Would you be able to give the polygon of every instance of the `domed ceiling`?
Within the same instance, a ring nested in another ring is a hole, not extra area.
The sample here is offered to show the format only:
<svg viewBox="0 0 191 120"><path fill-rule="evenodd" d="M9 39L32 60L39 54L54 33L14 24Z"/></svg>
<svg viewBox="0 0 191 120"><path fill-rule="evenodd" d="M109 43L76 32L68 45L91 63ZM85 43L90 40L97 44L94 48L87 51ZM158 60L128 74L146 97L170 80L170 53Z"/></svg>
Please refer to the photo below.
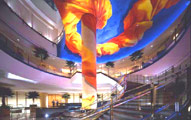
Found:
<svg viewBox="0 0 191 120"><path fill-rule="evenodd" d="M81 22L80 17L85 13L90 13L95 15L97 19L96 29L97 53L97 63L104 63L110 61L115 61L121 59L130 55L136 51L143 48L153 41L169 27L184 10L189 4L189 0L74 0L67 0L67 2L59 4L57 0L55 0L58 9L61 15L64 26L65 31L65 35L61 41L58 46L58 56L63 59L72 61L77 62L81 62L80 52L81 42Z"/></svg>

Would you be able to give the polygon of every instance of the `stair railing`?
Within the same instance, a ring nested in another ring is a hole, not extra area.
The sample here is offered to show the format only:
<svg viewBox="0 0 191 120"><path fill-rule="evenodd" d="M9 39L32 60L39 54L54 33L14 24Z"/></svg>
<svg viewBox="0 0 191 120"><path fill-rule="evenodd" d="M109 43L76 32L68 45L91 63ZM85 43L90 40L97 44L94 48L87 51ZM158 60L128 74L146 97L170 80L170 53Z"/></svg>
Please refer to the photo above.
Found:
<svg viewBox="0 0 191 120"><path fill-rule="evenodd" d="M119 99L112 103L106 104L108 105L102 106L102 107L101 111L97 111L94 113L86 116L81 119L85 119L95 116L95 118L98 118L99 117L106 112L110 110L110 106L113 106L113 108L117 107L128 102L139 98L146 95L150 94L153 89L153 87L151 87L149 88L144 90L136 93L127 97ZM166 86L175 81L175 79L173 79L177 73L179 73L183 70L187 68L185 67L180 67L183 69L179 69L179 66L181 66L181 63L180 65L175 68L174 67L175 71L171 72L169 73L171 74L167 74L169 75L164 78L166 79L162 78L157 81L161 81L159 82L155 85L156 90L158 90L164 87L165 86ZM129 90L132 91L133 91L141 88L146 86L147 85L143 85L139 87L138 87L135 89ZM187 64L190 65L190 63ZM128 90L127 92L129 92ZM189 59L189 56L188 57Z"/></svg>

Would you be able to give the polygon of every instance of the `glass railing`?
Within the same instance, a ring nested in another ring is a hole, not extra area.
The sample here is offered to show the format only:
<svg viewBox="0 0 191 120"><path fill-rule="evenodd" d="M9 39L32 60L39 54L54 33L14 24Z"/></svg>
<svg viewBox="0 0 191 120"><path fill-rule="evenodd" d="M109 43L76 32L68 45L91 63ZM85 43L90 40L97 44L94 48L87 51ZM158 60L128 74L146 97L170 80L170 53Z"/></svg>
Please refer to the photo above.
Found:
<svg viewBox="0 0 191 120"><path fill-rule="evenodd" d="M191 73L188 72L191 70L191 66L188 66L186 67L180 71L173 74L177 76L174 83L172 83L173 85L166 87L165 87L162 98L164 99L165 105L163 102L163 107L159 108L161 109L156 109L153 115L148 115L143 119L152 119L150 118L159 119L167 119L165 120L175 119L179 120L179 119L183 120L185 116L181 116L181 112L191 99L189 90L190 92L191 87L189 84L188 86L190 79L186 76ZM164 114L165 112L166 114L166 115ZM158 100L157 103L159 102Z"/></svg>
<svg viewBox="0 0 191 120"><path fill-rule="evenodd" d="M169 78L173 71L174 72L178 70L176 69L180 69L175 67L181 64L179 63L182 63L180 67L183 67L190 64L189 61L190 53L189 53L187 54L175 64L167 69L156 75L152 76L139 75L135 74L128 74L127 77L126 81L131 82L143 84L159 83L162 81L160 80L164 80Z"/></svg>
<svg viewBox="0 0 191 120"><path fill-rule="evenodd" d="M14 14L26 25L38 34L46 40L52 43L52 44L56 44L59 43L62 38L64 31L62 30L59 34L55 32L56 31L52 26L47 24L48 23L42 22L42 20L38 17L36 16L38 15L35 15L30 11L26 8L23 8L19 3L17 4L13 3L15 2L9 1L2 1L3 4L10 8L11 12ZM43 1L47 1L48 6L50 4L48 4L50 0L45 0ZM44 32L46 29L47 32L45 32ZM47 34L47 33L48 32L49 33L51 34ZM41 29L42 28L43 28L45 29ZM19 5L21 6L18 6ZM18 9L15 9L16 8ZM51 38L52 37L54 38Z"/></svg>
<svg viewBox="0 0 191 120"><path fill-rule="evenodd" d="M185 62L187 63L184 62L177 66L173 68L174 70L170 72L169 73L164 80L163 75L164 74L159 74L159 80L158 77L153 79L157 79L157 81L152 84L150 84L150 87L145 87L144 89L140 89L145 86L147 85L144 85L133 90L127 91L128 95L127 97L123 98L113 101L111 98L111 102L104 106L103 106L93 113L82 118L83 119L96 119L103 116L110 118L110 117L114 117L120 119L115 113L120 114L120 110L121 111L125 110L130 112L130 114L124 117L132 117L132 111L133 113L135 118L138 117L141 119L147 119L152 117L164 119L162 118L169 118L167 117L174 113L174 106L175 102L179 101L179 105L181 106L189 99L185 96L188 96L188 90L191 86L187 87L184 86L187 85L188 80L187 75L189 74L188 69L190 69L191 65L189 61ZM127 107L132 107L137 109L130 109ZM136 113L143 113L138 115ZM114 113L110 112L113 110ZM132 92L132 94L129 93ZM135 102L135 104L132 103ZM123 107L126 106L126 108ZM189 59L190 61L190 56ZM114 96L113 99L115 98Z"/></svg>
<svg viewBox="0 0 191 120"><path fill-rule="evenodd" d="M47 53L49 57L45 60L41 60L41 58L35 56L34 51L35 51L35 47L40 47L40 45L34 44L15 31L13 30L5 23L0 19L0 24L2 24L6 27L7 31L1 31L0 33L1 39L0 37L1 47L2 50L18 60L30 66L45 72L60 76L67 77L71 77L77 72L81 72L81 64L76 64L73 68L72 66L71 71L69 66L67 66L66 61L53 55L54 54ZM136 62L136 64L132 64L131 66L132 66L130 73L132 73L145 68L145 67L150 65L158 60L174 47L182 37L186 31L190 23L190 14L188 9L184 14L181 21L175 30L161 46L163 48L164 46L163 52L153 51L152 55L146 58L143 58ZM119 73L116 71L112 70L115 69L116 68L108 68L102 64L103 65L97 65L97 72L100 72L111 77L117 81L117 78L121 77L115 75ZM109 74L106 72L110 70L107 69L111 69L111 71L114 71ZM146 61L145 60L149 61L142 64L142 61ZM162 49L160 47L160 45L158 49ZM146 66L143 64L147 64ZM127 69L129 68L124 68ZM122 76L125 74L121 75Z"/></svg>
<svg viewBox="0 0 191 120"><path fill-rule="evenodd" d="M152 54L148 56L144 56L140 59L138 60L134 63L132 63L130 68L126 68L126 71L128 71L128 73L123 73L126 74L133 73L145 68L151 65L167 54L181 39L189 27L191 23L191 18L190 7L188 7L188 8L185 12L183 16L178 24L175 28L171 35L168 37L167 38L169 39L164 40L164 42L159 46L155 46L159 48L155 51L152 51ZM114 73L117 74L119 73Z"/></svg>

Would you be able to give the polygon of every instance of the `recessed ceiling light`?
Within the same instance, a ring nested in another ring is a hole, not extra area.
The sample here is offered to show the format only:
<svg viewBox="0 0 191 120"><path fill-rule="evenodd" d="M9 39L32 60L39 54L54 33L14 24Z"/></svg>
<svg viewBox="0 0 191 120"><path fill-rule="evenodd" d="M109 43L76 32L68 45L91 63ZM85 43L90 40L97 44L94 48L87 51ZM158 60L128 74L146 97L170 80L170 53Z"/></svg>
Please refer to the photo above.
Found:
<svg viewBox="0 0 191 120"><path fill-rule="evenodd" d="M23 81L31 83L35 83L36 85L37 81L31 80L17 75L10 73L8 73L7 76L7 78L15 80Z"/></svg>
<svg viewBox="0 0 191 120"><path fill-rule="evenodd" d="M191 106L188 107L188 112L190 112L191 110Z"/></svg>
<svg viewBox="0 0 191 120"><path fill-rule="evenodd" d="M175 40L175 36L174 35L173 40Z"/></svg>
<svg viewBox="0 0 191 120"><path fill-rule="evenodd" d="M29 22L26 23L31 27L32 27L32 24Z"/></svg>

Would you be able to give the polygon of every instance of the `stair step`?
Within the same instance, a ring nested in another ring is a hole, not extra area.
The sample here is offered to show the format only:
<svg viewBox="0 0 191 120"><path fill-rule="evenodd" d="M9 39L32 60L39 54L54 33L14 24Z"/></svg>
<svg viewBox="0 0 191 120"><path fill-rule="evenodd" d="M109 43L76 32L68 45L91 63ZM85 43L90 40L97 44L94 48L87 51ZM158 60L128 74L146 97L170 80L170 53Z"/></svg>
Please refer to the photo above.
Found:
<svg viewBox="0 0 191 120"><path fill-rule="evenodd" d="M140 110L134 109L129 109L119 108L115 108L114 111L123 112L132 114L141 115L146 115L150 113L149 111Z"/></svg>
<svg viewBox="0 0 191 120"><path fill-rule="evenodd" d="M144 117L141 115L136 115L128 114L125 112L114 111L113 113L115 118L117 118L119 120L124 120L122 119L127 120L138 120Z"/></svg>

